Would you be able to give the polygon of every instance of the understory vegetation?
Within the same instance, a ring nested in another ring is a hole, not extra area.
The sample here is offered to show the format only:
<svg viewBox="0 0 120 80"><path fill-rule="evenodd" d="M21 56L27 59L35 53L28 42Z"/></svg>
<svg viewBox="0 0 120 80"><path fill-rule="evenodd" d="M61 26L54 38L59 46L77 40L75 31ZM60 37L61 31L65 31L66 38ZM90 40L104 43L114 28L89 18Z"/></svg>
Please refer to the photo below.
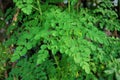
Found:
<svg viewBox="0 0 120 80"><path fill-rule="evenodd" d="M0 44L0 80L120 80L120 19L118 19L118 15L116 10L113 10L114 6L110 0L104 0L96 6L89 8L90 7L75 6L78 1L76 0L68 0L68 3L63 5L59 5L63 0L58 1L56 0L13 0L14 6L6 10L5 14L0 13L3 18L0 22L1 29L6 29L4 34L5 38L4 42L3 39ZM0 33L2 37L3 34Z"/></svg>

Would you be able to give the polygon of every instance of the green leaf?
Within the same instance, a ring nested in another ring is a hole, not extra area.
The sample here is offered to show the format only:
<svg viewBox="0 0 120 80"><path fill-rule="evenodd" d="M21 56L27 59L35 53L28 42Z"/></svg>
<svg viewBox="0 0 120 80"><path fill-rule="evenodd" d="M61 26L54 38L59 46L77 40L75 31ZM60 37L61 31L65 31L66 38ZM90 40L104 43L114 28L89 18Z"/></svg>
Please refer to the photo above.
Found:
<svg viewBox="0 0 120 80"><path fill-rule="evenodd" d="M114 73L114 70L106 70L104 71L106 74L110 74L109 75Z"/></svg>
<svg viewBox="0 0 120 80"><path fill-rule="evenodd" d="M30 3L29 4L33 2L33 0L22 0L25 1L26 3Z"/></svg>
<svg viewBox="0 0 120 80"><path fill-rule="evenodd" d="M32 5L27 5L27 6L22 8L22 11L28 15L31 14L32 10Z"/></svg>
<svg viewBox="0 0 120 80"><path fill-rule="evenodd" d="M120 80L120 73L116 73L118 72L114 73L116 74L116 79L119 80Z"/></svg>
<svg viewBox="0 0 120 80"><path fill-rule="evenodd" d="M82 66L82 67L88 75L90 72L90 67L88 63L84 62Z"/></svg>
<svg viewBox="0 0 120 80"><path fill-rule="evenodd" d="M46 60L46 59L49 55L47 50L40 50L38 53L37 65L38 64L40 64Z"/></svg>
<svg viewBox="0 0 120 80"><path fill-rule="evenodd" d="M11 59L12 62L14 62L19 59L20 59L20 56L17 54L13 54L12 58Z"/></svg>
<svg viewBox="0 0 120 80"><path fill-rule="evenodd" d="M82 60L80 56L80 53L76 53L75 55L74 53L74 59L75 63L80 64L80 63Z"/></svg>
<svg viewBox="0 0 120 80"><path fill-rule="evenodd" d="M32 44L28 43L27 42L26 47L29 51L32 47Z"/></svg>
<svg viewBox="0 0 120 80"><path fill-rule="evenodd" d="M20 56L24 56L27 52L27 50L28 49L24 48L17 54L20 54Z"/></svg>

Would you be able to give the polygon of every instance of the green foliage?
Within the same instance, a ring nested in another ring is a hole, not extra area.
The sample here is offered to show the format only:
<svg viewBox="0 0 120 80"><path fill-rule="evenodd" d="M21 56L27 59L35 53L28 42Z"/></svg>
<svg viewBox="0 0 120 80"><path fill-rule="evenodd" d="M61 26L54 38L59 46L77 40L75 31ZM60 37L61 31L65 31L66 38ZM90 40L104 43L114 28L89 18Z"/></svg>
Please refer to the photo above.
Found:
<svg viewBox="0 0 120 80"><path fill-rule="evenodd" d="M41 64L43 65L41 66L36 65L36 60L37 56L35 54L31 59L27 60L27 58L23 59L17 63L16 67L11 71L10 76L7 80L12 80L13 78L17 80L19 80L19 77L23 79L21 80L29 80L27 79L32 80L38 80L40 78L42 80L46 80L47 76L46 78L46 73L44 72L46 68L46 65L45 64ZM49 67L51 65L50 63Z"/></svg>
<svg viewBox="0 0 120 80"><path fill-rule="evenodd" d="M55 64L56 65L54 62L56 62L53 59L49 60L48 59L40 64L41 65L36 65L37 58L38 54L36 54L34 55L28 60L25 58L19 61L16 66L10 73L10 75L8 79L6 80L12 80L13 78L18 80L20 78L23 80L28 80L26 79L33 80L49 80L47 79L51 80L64 79L69 80L70 78L70 80L74 79L74 75L75 77L77 73L77 68L72 60L72 62L70 62L68 61L73 59L67 59L67 60L65 59L69 56L63 56L61 61L60 62L60 68L56 68Z"/></svg>
<svg viewBox="0 0 120 80"><path fill-rule="evenodd" d="M11 56L8 48L7 48L2 44L0 42L0 79L4 79L4 71L8 69L5 67L5 65L8 61L9 58L10 60L10 56Z"/></svg>
<svg viewBox="0 0 120 80"><path fill-rule="evenodd" d="M102 28L100 29L105 29L105 28L109 30L113 30L111 31L116 30L120 30L119 25L119 21L117 20L118 16L116 12L113 10L111 10L115 7L111 4L110 0L105 0L107 1L103 1L103 3L102 3L97 7L99 8L97 8L93 11L95 15L96 14L95 18L96 16L97 18L96 17L96 22L95 23L99 24L98 27Z"/></svg>
<svg viewBox="0 0 120 80"><path fill-rule="evenodd" d="M5 25L5 21L4 23L3 16L4 18L1 8L0 11L0 26L1 24L0 29Z"/></svg>
<svg viewBox="0 0 120 80"><path fill-rule="evenodd" d="M46 0L46 2L56 3L57 2L63 2L65 0Z"/></svg>
<svg viewBox="0 0 120 80"><path fill-rule="evenodd" d="M24 13L29 14L31 13L33 5L32 6L33 0L13 0L16 4L17 7L21 9Z"/></svg>
<svg viewBox="0 0 120 80"><path fill-rule="evenodd" d="M77 12L71 8L77 1L74 0L68 7L69 9L69 13L67 9L63 10L57 7L58 6L48 5L43 4L45 5L40 4L39 0L36 2L32 1L34 0L26 1L28 0L22 1L13 0L15 1L17 7L21 9L24 12L20 12L18 16L18 22L14 25L9 26L8 30L8 34L12 33L10 38L6 43L8 46L13 45L16 47L13 55L12 56L11 61L13 62L17 61L16 67L12 69L9 76L8 80L13 80L13 78L25 80L39 80L37 79L44 80L72 80L76 79L81 80L114 80L114 73L117 74L115 78L119 80L119 64L120 46L119 48L120 43L120 39L107 36L103 30L100 30L106 28L109 30L118 30L119 32L119 27L120 23L117 19L117 15L112 9L112 8L111 4L107 5L106 6L107 1L99 6L95 10L91 11L90 9L84 9L82 8ZM28 6L31 5L30 8L24 7L26 6L30 7ZM48 0L49 3L50 0Z"/></svg>
<svg viewBox="0 0 120 80"><path fill-rule="evenodd" d="M109 64L107 68L109 69L105 70L105 73L108 75L114 75L115 73L116 80L119 80L120 78L120 59L113 59L112 55L111 57L112 61L109 61ZM109 76L109 79L113 77L114 76Z"/></svg>

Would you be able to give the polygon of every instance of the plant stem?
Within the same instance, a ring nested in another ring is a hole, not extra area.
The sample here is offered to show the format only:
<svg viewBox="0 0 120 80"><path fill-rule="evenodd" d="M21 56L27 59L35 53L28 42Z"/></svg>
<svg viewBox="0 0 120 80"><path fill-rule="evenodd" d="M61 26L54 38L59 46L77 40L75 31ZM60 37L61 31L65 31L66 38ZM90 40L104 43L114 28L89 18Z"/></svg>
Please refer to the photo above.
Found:
<svg viewBox="0 0 120 80"><path fill-rule="evenodd" d="M68 10L70 13L70 0L68 0Z"/></svg>
<svg viewBox="0 0 120 80"><path fill-rule="evenodd" d="M39 0L37 0L37 4L39 11L40 15L42 15L41 5L40 4Z"/></svg>
<svg viewBox="0 0 120 80"><path fill-rule="evenodd" d="M61 79L61 69L59 65L59 62L57 60L55 55L53 55L55 62L57 66L58 72L58 79L62 80Z"/></svg>
<svg viewBox="0 0 120 80"><path fill-rule="evenodd" d="M33 6L34 9L38 11L39 11L39 9Z"/></svg>
<svg viewBox="0 0 120 80"><path fill-rule="evenodd" d="M55 62L59 70L60 70L59 64L57 60L55 55L53 55Z"/></svg>

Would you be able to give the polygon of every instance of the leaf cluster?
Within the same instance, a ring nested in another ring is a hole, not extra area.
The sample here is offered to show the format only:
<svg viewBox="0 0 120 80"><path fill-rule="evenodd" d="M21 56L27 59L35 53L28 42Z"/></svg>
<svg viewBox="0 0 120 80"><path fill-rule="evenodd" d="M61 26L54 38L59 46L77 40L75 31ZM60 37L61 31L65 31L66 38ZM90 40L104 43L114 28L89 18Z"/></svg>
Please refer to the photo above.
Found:
<svg viewBox="0 0 120 80"><path fill-rule="evenodd" d="M49 5L43 5L38 2L36 2L38 6L37 10L33 10L30 8L25 10L18 6L17 3L21 3L21 5L25 5L20 1L15 0L16 5L24 12L19 12L18 19L19 20L15 25L11 25L8 29L8 35L12 31L11 37L9 39L6 43L8 45L13 45L16 47L11 59L12 62L17 62L16 66L15 67L11 72L9 77L8 80L12 80L13 78L25 80L31 79L30 80L36 79L45 80L49 79L50 80L72 80L76 79L81 80L85 79L86 80L98 80L102 79L105 80L109 79L110 80L114 80L114 73L115 72L117 76L119 75L119 61L120 49L119 44L120 46L120 39L118 38L110 37L105 33L103 29L106 28L109 30L119 30L118 26L120 25L118 20L117 19L117 14L106 5L97 8L93 11L89 10L91 9L87 9L81 8L78 13L74 10L73 10L69 12L68 9L63 10L55 6ZM26 4L27 2L27 6L30 5L37 6L33 3L33 0L29 0L31 1L25 1ZM113 77L109 77L109 73L110 71L112 76ZM113 72L111 72L111 68L115 68L115 70L112 70ZM119 77L115 77L118 80L119 80ZM117 66L118 68L115 67Z"/></svg>

